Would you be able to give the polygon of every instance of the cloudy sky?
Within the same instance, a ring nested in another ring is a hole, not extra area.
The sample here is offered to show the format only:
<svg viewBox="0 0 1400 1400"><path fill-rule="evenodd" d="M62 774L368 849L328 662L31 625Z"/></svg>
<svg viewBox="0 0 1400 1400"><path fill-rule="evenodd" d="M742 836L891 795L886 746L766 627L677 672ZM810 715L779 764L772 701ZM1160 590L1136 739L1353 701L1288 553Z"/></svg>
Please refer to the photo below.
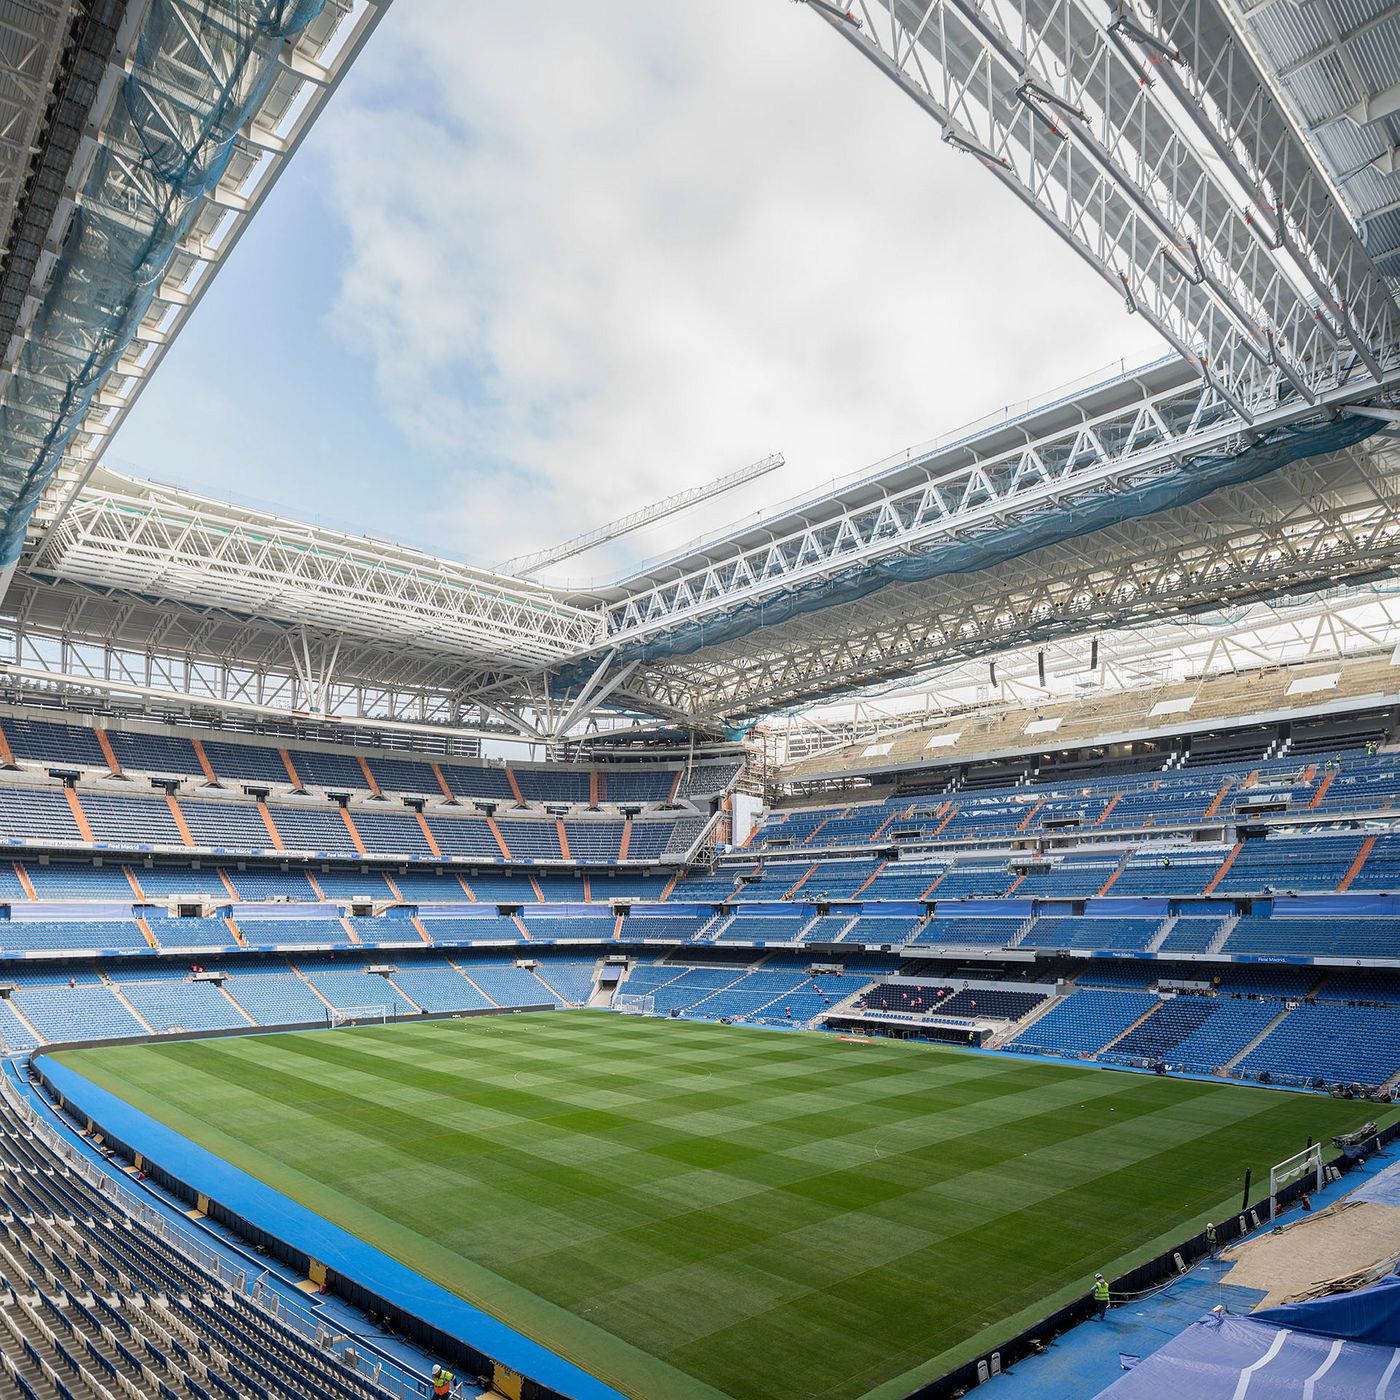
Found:
<svg viewBox="0 0 1400 1400"><path fill-rule="evenodd" d="M1153 335L970 159L939 143L937 128L810 12L788 0L708 0L699 6L641 0L532 0L408 0L392 9L129 418L107 459L115 467L488 564L558 540L779 450L789 465L760 485L565 566L566 577L598 577L641 557L1124 358L1133 364L1162 353Z"/></svg>

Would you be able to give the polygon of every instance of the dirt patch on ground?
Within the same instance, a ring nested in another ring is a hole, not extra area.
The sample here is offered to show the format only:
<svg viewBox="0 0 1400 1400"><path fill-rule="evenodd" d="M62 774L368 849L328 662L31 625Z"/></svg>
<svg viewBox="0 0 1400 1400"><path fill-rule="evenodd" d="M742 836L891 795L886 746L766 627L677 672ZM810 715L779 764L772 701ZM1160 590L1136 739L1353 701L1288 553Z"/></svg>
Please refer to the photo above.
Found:
<svg viewBox="0 0 1400 1400"><path fill-rule="evenodd" d="M1343 1202L1311 1215L1295 1215L1277 1230L1222 1252L1222 1258L1232 1264L1224 1280L1233 1285L1268 1290L1261 1306L1272 1306L1329 1291L1323 1285L1357 1276L1400 1257L1400 1208L1369 1202Z"/></svg>

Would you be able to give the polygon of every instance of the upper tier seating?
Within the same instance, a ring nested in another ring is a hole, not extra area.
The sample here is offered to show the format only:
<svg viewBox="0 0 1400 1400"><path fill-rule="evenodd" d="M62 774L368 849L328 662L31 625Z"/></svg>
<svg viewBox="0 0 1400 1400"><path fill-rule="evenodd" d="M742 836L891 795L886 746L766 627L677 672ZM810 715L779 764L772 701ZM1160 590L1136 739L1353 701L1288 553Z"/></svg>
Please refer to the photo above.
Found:
<svg viewBox="0 0 1400 1400"><path fill-rule="evenodd" d="M1276 917L1241 917L1226 939L1222 951L1232 953L1374 956L1394 957L1400 955L1400 917L1370 917L1290 918Z"/></svg>

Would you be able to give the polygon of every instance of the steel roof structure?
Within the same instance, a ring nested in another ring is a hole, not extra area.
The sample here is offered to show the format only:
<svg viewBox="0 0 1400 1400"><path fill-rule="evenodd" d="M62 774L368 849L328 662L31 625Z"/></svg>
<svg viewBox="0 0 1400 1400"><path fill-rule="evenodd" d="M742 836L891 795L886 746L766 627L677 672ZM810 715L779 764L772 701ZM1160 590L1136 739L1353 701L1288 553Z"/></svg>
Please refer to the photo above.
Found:
<svg viewBox="0 0 1400 1400"><path fill-rule="evenodd" d="M384 8L370 0L223 0L221 28L191 48L178 25L184 0L105 0L108 30L83 44L35 35L32 65L58 71L111 42L87 106L107 122L89 165L69 168L66 188L161 214L162 269L146 304L115 288L98 306L100 324L74 326L69 249L37 260L0 389L0 416L21 430L0 436L0 541L23 542L0 626L0 664L16 687L282 713L296 710L560 740L604 714L643 715L714 733L850 692L878 690L1001 653L1119 635L1141 648L1163 618L1162 645L1233 610L1385 583L1400 564L1400 174L1400 8L1381 0L917 0L803 0L810 12L912 99L911 120L927 119L1090 265L1126 308L1160 330L1169 358L915 451L649 564L606 587L549 587L95 470L101 448ZM265 53L238 38L251 11L281 39ZM38 197L32 187L11 212L14 232Z"/></svg>

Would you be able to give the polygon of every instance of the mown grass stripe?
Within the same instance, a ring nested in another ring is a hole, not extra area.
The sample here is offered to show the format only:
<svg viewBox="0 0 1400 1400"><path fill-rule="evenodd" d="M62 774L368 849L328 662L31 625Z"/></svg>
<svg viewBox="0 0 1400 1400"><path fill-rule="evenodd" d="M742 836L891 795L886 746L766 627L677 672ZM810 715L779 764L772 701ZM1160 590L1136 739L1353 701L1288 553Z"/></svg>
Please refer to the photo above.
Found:
<svg viewBox="0 0 1400 1400"><path fill-rule="evenodd" d="M902 1044L851 1045L823 1035L786 1035L583 1012L108 1049L65 1056L76 1068L319 1212L637 1396L719 1393L747 1400L887 1400L1084 1289L1093 1268L1112 1270L1219 1211L1248 1165L1258 1172L1314 1137L1356 1125L1364 1110L1322 1098L1106 1072Z"/></svg>

